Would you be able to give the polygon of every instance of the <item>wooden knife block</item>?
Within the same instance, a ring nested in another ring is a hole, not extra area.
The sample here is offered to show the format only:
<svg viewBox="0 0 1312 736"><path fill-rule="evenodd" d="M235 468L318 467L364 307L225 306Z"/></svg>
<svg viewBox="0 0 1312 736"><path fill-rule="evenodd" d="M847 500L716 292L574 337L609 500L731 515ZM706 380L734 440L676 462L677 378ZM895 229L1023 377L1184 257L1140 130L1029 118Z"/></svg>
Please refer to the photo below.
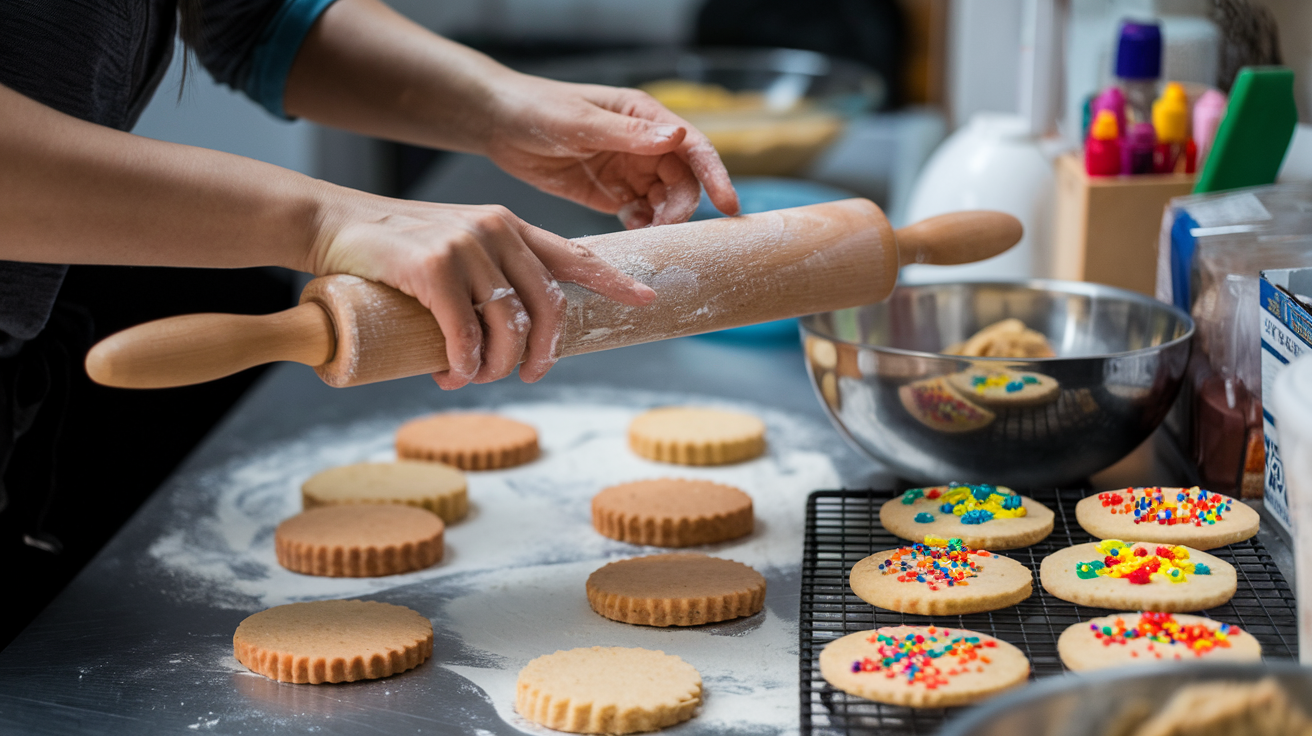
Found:
<svg viewBox="0 0 1312 736"><path fill-rule="evenodd" d="M1171 198L1192 193L1196 175L1176 174L1100 177L1089 177L1084 170L1082 152L1063 154L1056 163L1056 182L1057 192L1052 263L1054 278L1102 283L1154 296L1156 279L1157 247L1164 209Z"/></svg>

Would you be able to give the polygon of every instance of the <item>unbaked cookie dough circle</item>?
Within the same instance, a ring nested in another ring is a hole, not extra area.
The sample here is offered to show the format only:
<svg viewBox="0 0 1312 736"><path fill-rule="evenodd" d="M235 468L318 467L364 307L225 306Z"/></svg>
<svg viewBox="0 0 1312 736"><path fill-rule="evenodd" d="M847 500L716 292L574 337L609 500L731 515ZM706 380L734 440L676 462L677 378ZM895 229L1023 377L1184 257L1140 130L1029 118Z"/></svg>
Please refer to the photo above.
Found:
<svg viewBox="0 0 1312 736"><path fill-rule="evenodd" d="M766 578L749 566L733 561L700 554L674 553L627 559L609 563L591 574L586 585L588 600L594 611L607 618L625 623L655 626L691 626L722 621L754 614L763 608L766 590Z"/></svg>
<svg viewBox="0 0 1312 736"><path fill-rule="evenodd" d="M1076 506L1076 518L1081 527L1098 539L1134 539L1144 542L1184 545L1198 550L1208 550L1248 539L1258 532L1260 521L1259 514L1240 500L1194 488L1148 488L1129 488L1095 494L1082 499ZM1190 510L1199 508L1201 494L1204 519L1197 518L1197 512L1190 516ZM1184 522L1169 523L1173 518Z"/></svg>
<svg viewBox="0 0 1312 736"><path fill-rule="evenodd" d="M743 413L714 409L690 407L664 407L648 411L635 418L629 426L628 435L630 447L639 456L655 461L694 466L722 465L740 462L757 457L765 451L765 425L759 418Z"/></svg>
<svg viewBox="0 0 1312 736"><path fill-rule="evenodd" d="M433 638L431 621L409 608L379 602L355 600L327 600L282 605L253 614L239 624L233 638L234 654L238 661L253 671L275 680L296 683L333 683L385 677L414 668L431 657Z"/></svg>
<svg viewBox="0 0 1312 736"><path fill-rule="evenodd" d="M294 572L331 577L371 577L397 574L426 568L441 560L444 550L444 524L438 516L426 510L410 506L393 504L327 505L305 511L282 522L275 531L275 550L279 564Z"/></svg>
<svg viewBox="0 0 1312 736"><path fill-rule="evenodd" d="M666 547L683 547L721 542L750 534L754 523L752 498L735 487L704 480L682 479L655 479L623 484L604 489L592 499L592 520L594 528L605 536L630 543Z"/></svg>
<svg viewBox="0 0 1312 736"><path fill-rule="evenodd" d="M1072 625L1063 632L1058 641L1058 651L1064 665L1072 671L1086 671L1120 666L1145 665L1176 661L1203 661L1256 662L1261 660L1261 645L1252 635L1239 629L1208 618L1186 614L1126 612L1097 618Z"/></svg>
<svg viewBox="0 0 1312 736"><path fill-rule="evenodd" d="M1209 609L1229 601L1237 590L1237 573L1232 565L1205 552L1184 548L1189 555L1188 564L1206 564L1210 574L1186 574L1183 582L1171 582L1162 574L1150 574L1146 584L1134 584L1129 578L1098 575L1087 578L1081 578L1076 566L1089 563L1102 564L1107 555L1099 549L1099 543L1086 543L1062 549L1043 559L1040 568L1040 582L1045 590L1060 599L1081 605L1120 610L1140 610L1164 612L1188 612ZM1137 549L1145 549L1148 555L1154 555L1159 545L1142 543L1126 543L1130 551L1123 554L1136 555Z"/></svg>
<svg viewBox="0 0 1312 736"><path fill-rule="evenodd" d="M1020 496L1020 503L1026 511L1026 516L1010 518L996 518L978 523L964 523L963 519L974 520L970 517L941 510L944 502L941 496L953 486L937 486L910 490L883 504L880 510L880 523L890 532L904 539L918 542L929 536L951 539L961 539L968 547L991 550L1015 549L1032 545L1047 537L1053 531L1054 515L1050 509L1032 498ZM1016 495L1004 487L994 487L1000 495ZM971 488L984 488L984 486L967 486Z"/></svg>
<svg viewBox="0 0 1312 736"><path fill-rule="evenodd" d="M970 704L1025 683L1029 673L1029 661L1017 647L993 637L964 629L915 626L896 626L850 634L827 644L819 656L820 673L833 687L856 696L883 703L921 708L933 708ZM904 654L887 668L882 663L898 654Z"/></svg>
<svg viewBox="0 0 1312 736"><path fill-rule="evenodd" d="M448 524L461 520L468 512L467 484L465 475L457 469L438 462L401 460L391 463L360 463L333 468L320 472L306 480L302 487L303 508L308 509L326 505L360 503L396 503L424 508L438 515Z"/></svg>
<svg viewBox="0 0 1312 736"><path fill-rule="evenodd" d="M857 562L850 571L849 582L854 593L867 603L883 609L928 616L960 615L996 610L1014 605L1031 596L1033 575L1025 565L1001 555L970 550L964 556L941 547L912 546L877 553ZM950 585L931 573L934 566L962 576L962 583ZM975 574L962 573L968 566ZM930 571L920 565L928 563Z"/></svg>
<svg viewBox="0 0 1312 736"><path fill-rule="evenodd" d="M469 413L441 413L408 421L398 431L396 437L396 450L399 457L440 462L465 470L488 470L512 467L526 463L536 458L539 453L537 432L532 426L497 415Z"/></svg>
<svg viewBox="0 0 1312 736"><path fill-rule="evenodd" d="M641 648L593 647L560 651L533 659L519 673L516 689L516 711L529 720L552 729L575 733L624 734L656 730L691 719L701 702L702 683L698 671L679 657Z"/></svg>

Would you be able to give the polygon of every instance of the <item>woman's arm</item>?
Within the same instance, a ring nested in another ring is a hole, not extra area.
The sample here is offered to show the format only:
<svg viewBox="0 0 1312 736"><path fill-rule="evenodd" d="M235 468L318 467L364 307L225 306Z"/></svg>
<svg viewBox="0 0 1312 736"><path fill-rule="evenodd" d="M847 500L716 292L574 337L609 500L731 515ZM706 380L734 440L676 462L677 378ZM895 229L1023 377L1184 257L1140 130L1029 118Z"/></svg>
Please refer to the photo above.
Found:
<svg viewBox="0 0 1312 736"><path fill-rule="evenodd" d="M389 284L418 299L433 312L446 337L451 371L435 378L446 389L504 377L525 356L521 376L530 382L543 376L554 360L551 349L560 327L562 299L556 280L569 280L630 305L649 303L654 293L567 240L525 224L503 208L445 205L387 199L331 185L284 169L233 155L147 139L78 120L0 86L0 260L63 263L222 267L275 265L317 273L350 273Z"/></svg>
<svg viewBox="0 0 1312 736"><path fill-rule="evenodd" d="M378 137L486 155L508 172L548 192L621 216L628 228L687 220L696 206L701 183L718 209L735 215L739 204L724 168L705 135L638 90L555 82L514 72L478 52L432 34L375 0L337 0L316 22L302 44L286 82L283 104L289 114Z"/></svg>

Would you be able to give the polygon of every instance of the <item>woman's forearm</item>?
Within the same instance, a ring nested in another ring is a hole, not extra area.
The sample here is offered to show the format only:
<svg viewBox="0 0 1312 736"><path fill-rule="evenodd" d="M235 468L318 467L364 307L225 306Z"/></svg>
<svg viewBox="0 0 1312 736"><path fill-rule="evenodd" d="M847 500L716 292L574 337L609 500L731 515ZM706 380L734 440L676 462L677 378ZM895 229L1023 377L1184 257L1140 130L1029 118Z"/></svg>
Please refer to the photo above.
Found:
<svg viewBox="0 0 1312 736"><path fill-rule="evenodd" d="M291 171L234 155L152 140L81 121L0 86L0 260L58 263L231 267L274 265L305 269L324 201L333 196L332 187Z"/></svg>
<svg viewBox="0 0 1312 736"><path fill-rule="evenodd" d="M284 107L288 114L366 135L450 150L484 154L492 122L489 118L492 98L503 80L519 75L483 54L440 37L405 18L377 0L338 0L322 14L303 42L285 84Z"/></svg>

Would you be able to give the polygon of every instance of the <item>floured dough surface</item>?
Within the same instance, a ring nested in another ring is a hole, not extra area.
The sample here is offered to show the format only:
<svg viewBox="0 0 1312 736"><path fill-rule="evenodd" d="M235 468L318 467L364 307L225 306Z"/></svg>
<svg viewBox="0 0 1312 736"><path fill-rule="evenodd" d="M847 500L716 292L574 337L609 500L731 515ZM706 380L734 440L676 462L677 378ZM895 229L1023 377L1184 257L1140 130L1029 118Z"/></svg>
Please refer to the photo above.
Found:
<svg viewBox="0 0 1312 736"><path fill-rule="evenodd" d="M946 545L918 544L877 553L854 564L849 577L851 588L858 597L876 607L920 615L955 615L984 612L1008 607L1028 598L1032 593L1032 572L1021 563L995 553L967 548L956 539Z"/></svg>
<svg viewBox="0 0 1312 736"><path fill-rule="evenodd" d="M880 522L891 533L908 540L921 541L927 536L962 540L968 547L992 550L1014 549L1033 545L1049 535L1054 527L1054 513L1041 503L1031 498L1018 495L1003 486L953 484L909 490L882 505L880 512ZM1016 509L1003 509L1003 505L1018 504L1025 512L1021 516Z"/></svg>
<svg viewBox="0 0 1312 736"><path fill-rule="evenodd" d="M1029 661L1021 651L1009 643L984 634L963 629L928 626L895 626L850 634L827 644L819 656L821 675L836 688L856 696L879 702L921 708L943 707L970 704L1024 683L1029 675Z"/></svg>
<svg viewBox="0 0 1312 736"><path fill-rule="evenodd" d="M444 550L444 522L430 511L411 506L391 504L354 504L325 506L305 511L282 522L275 531L275 550L279 564L294 572L331 577L371 577L403 573L426 568L441 560Z"/></svg>
<svg viewBox="0 0 1312 736"><path fill-rule="evenodd" d="M467 482L464 473L443 463L422 461L401 460L393 463L360 463L328 469L309 478L302 486L303 507L307 509L325 505L363 503L398 503L424 508L436 514L449 524L461 520L468 512Z"/></svg>
<svg viewBox="0 0 1312 736"><path fill-rule="evenodd" d="M1132 665L1147 665L1177 661L1210 661L1255 662L1261 660L1261 645L1255 638L1237 627L1204 617L1186 614L1139 612L1125 612L1097 618L1069 626L1058 639L1058 650L1063 663L1071 670L1082 671Z"/></svg>
<svg viewBox="0 0 1312 736"><path fill-rule="evenodd" d="M275 680L296 683L333 683L385 677L414 668L431 656L433 640L432 626L428 619L408 608L379 602L355 600L327 600L287 604L256 613L242 621L233 637L234 653L238 661L253 671Z"/></svg>
<svg viewBox="0 0 1312 736"><path fill-rule="evenodd" d="M636 417L630 425L628 435L631 449L641 457L662 462L694 466L722 465L740 462L757 457L765 451L765 425L759 418L744 413L715 409L691 407L664 407L648 411Z"/></svg>
<svg viewBox="0 0 1312 736"><path fill-rule="evenodd" d="M721 542L750 534L754 524L752 500L745 492L731 486L704 480L666 478L640 481L607 487L592 499L592 519L594 528L605 536L630 543L668 547L683 547Z"/></svg>
<svg viewBox="0 0 1312 736"><path fill-rule="evenodd" d="M590 606L600 615L621 622L654 626L693 626L751 615L760 611L765 603L766 579L749 566L733 561L699 554L677 553L634 558L609 563L596 571L588 578L586 586Z"/></svg>
<svg viewBox="0 0 1312 736"><path fill-rule="evenodd" d="M1201 550L1207 550L1245 540L1255 535L1259 530L1260 518L1257 512L1239 500L1197 488L1139 487L1099 493L1082 499L1076 506L1076 517L1081 527L1098 539L1135 539L1139 541L1182 545Z"/></svg>
<svg viewBox="0 0 1312 736"><path fill-rule="evenodd" d="M465 470L486 470L512 467L526 463L536 458L539 453L537 430L530 425L497 415L473 413L441 413L408 421L397 431L395 447L400 458L437 461Z"/></svg>
<svg viewBox="0 0 1312 736"><path fill-rule="evenodd" d="M1207 553L1185 547L1140 543L1123 543L1116 540L1105 540L1099 543L1080 544L1060 550L1045 558L1040 565L1040 582L1054 596L1076 604L1119 610L1140 610L1166 612L1189 612L1213 608L1231 599L1237 589L1237 573L1232 565ZM1115 577L1101 573L1115 544L1116 558L1127 560L1117 565L1142 566L1151 564L1154 557L1159 559L1155 573L1146 571L1134 577ZM1157 553L1165 548L1181 565L1163 563ZM1178 567L1182 570L1173 577L1171 570ZM1199 564L1206 570L1207 574L1200 574Z"/></svg>
<svg viewBox="0 0 1312 736"><path fill-rule="evenodd" d="M552 729L576 733L623 734L656 730L691 719L701 702L702 682L696 669L676 656L640 648L593 647L560 651L533 659L519 673L516 689L516 711L529 720Z"/></svg>

